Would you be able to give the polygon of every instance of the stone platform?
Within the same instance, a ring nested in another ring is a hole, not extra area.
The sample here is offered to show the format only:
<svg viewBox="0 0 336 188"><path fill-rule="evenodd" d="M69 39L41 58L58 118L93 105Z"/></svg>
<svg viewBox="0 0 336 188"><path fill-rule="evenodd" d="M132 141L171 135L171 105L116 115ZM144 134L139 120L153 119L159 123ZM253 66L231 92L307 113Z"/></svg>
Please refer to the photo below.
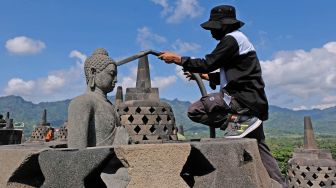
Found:
<svg viewBox="0 0 336 188"><path fill-rule="evenodd" d="M47 145L39 144L4 146L0 146L0 187L133 187L179 187L221 187L234 188L238 187L261 188L282 187L270 179L261 161L256 141L252 139L207 139L196 142L187 142L155 144L141 144L117 146L95 147L80 150L68 148L53 149Z"/></svg>

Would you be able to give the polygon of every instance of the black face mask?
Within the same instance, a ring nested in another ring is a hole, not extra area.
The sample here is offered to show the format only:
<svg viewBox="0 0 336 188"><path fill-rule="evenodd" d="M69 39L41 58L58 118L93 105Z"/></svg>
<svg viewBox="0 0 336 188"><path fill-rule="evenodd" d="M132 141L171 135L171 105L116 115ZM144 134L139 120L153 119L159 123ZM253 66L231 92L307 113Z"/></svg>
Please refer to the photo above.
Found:
<svg viewBox="0 0 336 188"><path fill-rule="evenodd" d="M216 40L221 40L225 35L226 34L222 31L224 30L218 29L220 30L215 29L214 30L210 30L212 37Z"/></svg>
<svg viewBox="0 0 336 188"><path fill-rule="evenodd" d="M238 24L234 24L230 25L223 25L223 28L221 29L214 29L210 30L212 37L217 40L221 40L226 34L234 31L240 28L240 25Z"/></svg>

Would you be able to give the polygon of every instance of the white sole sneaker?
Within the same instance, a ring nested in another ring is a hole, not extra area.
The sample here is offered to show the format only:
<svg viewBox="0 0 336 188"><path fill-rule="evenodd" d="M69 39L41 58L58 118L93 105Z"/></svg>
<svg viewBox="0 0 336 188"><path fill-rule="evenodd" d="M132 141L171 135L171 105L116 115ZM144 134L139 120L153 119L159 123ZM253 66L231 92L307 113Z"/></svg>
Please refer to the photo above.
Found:
<svg viewBox="0 0 336 188"><path fill-rule="evenodd" d="M245 130L242 134L234 136L224 136L224 138L241 138L245 137L245 136L253 131L261 125L262 122L259 118L257 121Z"/></svg>

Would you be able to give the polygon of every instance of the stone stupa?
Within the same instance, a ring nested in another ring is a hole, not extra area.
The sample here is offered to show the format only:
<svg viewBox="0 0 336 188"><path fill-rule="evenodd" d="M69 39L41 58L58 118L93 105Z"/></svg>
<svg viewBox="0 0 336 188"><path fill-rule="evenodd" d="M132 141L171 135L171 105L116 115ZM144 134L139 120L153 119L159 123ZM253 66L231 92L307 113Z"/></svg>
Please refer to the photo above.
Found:
<svg viewBox="0 0 336 188"><path fill-rule="evenodd" d="M47 111L45 108L44 111L43 111L40 123L36 126L32 132L32 134L30 138L30 141L42 141L42 142L46 141L47 134L51 131L52 133L54 132L54 128L52 128L50 123L48 122L47 121Z"/></svg>
<svg viewBox="0 0 336 188"><path fill-rule="evenodd" d="M313 187L311 188L320 187L336 187L336 161L332 159L331 151L327 150L318 148L315 140L314 135L311 119L310 117L304 117L304 147L295 149L293 154L293 158L288 161L288 174L289 186L290 188L307 187Z"/></svg>
<svg viewBox="0 0 336 188"><path fill-rule="evenodd" d="M172 109L169 104L160 101L158 88L152 88L151 84L148 57L146 56L140 58L138 64L136 88L126 88L125 102L123 99L122 88L118 86L115 104L116 104L121 121L121 124L126 127L131 137L133 142L159 142L173 140L177 140L177 128L176 128L174 115Z"/></svg>

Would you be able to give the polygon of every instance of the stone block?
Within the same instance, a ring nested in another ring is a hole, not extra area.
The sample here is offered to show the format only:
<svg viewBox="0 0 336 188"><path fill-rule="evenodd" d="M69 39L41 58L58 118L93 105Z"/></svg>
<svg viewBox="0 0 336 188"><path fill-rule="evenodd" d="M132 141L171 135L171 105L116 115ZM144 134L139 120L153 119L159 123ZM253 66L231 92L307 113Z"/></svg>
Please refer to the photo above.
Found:
<svg viewBox="0 0 336 188"><path fill-rule="evenodd" d="M49 188L70 187L106 187L105 183L104 183L100 177L100 175L109 161L113 158L114 154L112 146L107 147L95 147L84 149L59 149L44 151L40 153L38 160L40 164L42 173L46 179L41 187Z"/></svg>
<svg viewBox="0 0 336 188"><path fill-rule="evenodd" d="M261 161L256 140L252 139L212 139L199 142L191 142L192 150L187 162L182 172L182 176L190 187L201 188L205 187L214 188L222 187L231 188L243 187L250 188L269 188L272 184L271 180Z"/></svg>
<svg viewBox="0 0 336 188"><path fill-rule="evenodd" d="M127 169L130 177L130 181L127 188L158 188L156 187L164 188L179 187L177 188L189 187L184 180L180 176L182 169L185 164L188 157L191 149L190 144L184 143L178 144L144 144L115 147L115 152L117 156L122 162Z"/></svg>
<svg viewBox="0 0 336 188"><path fill-rule="evenodd" d="M40 169L38 161L38 157L39 153L48 148L45 144L39 144L31 145L16 145L0 146L0 188L10 187L21 188L36 187L40 187L44 181L44 177Z"/></svg>
<svg viewBox="0 0 336 188"><path fill-rule="evenodd" d="M127 88L126 90L125 101L138 100L144 100L159 101L159 93L158 88Z"/></svg>

